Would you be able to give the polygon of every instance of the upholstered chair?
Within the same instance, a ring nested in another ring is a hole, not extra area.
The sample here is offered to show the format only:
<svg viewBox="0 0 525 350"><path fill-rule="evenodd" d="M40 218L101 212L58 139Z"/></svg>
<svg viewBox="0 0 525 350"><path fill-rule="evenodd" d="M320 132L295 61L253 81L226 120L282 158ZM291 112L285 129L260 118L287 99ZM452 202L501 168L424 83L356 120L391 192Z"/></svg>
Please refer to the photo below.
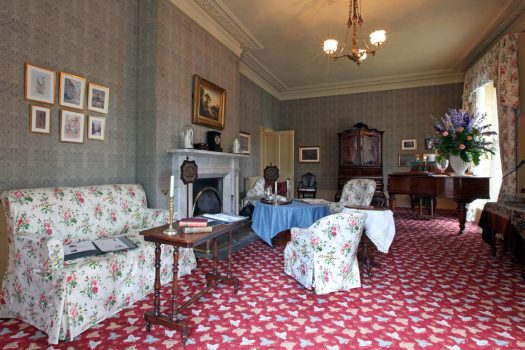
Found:
<svg viewBox="0 0 525 350"><path fill-rule="evenodd" d="M342 291L361 286L359 267L357 259L357 251L367 214L356 212L351 213L339 213L327 216L318 220L308 228L291 228L291 241L287 243L284 253L284 272L294 278L306 288L312 290L317 294L324 294L336 291Z"/></svg>
<svg viewBox="0 0 525 350"><path fill-rule="evenodd" d="M375 180L369 179L352 179L347 182L343 188L342 194L339 202L333 203L330 204L330 214L341 212L345 206L370 206L375 192L376 184Z"/></svg>

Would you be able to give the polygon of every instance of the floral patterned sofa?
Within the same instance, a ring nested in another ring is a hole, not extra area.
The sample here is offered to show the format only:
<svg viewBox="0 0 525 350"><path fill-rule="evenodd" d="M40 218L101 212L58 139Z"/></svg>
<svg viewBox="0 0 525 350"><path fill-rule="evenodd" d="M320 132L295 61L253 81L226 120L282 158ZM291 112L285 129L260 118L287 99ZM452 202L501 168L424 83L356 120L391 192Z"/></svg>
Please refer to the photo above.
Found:
<svg viewBox="0 0 525 350"><path fill-rule="evenodd" d="M308 289L313 289L316 294L324 294L336 291L347 290L361 286L359 267L357 259L357 250L362 234L367 214L356 212L350 213L340 213L327 216L318 220L308 228L291 228L291 241L287 243L284 253L284 271Z"/></svg>
<svg viewBox="0 0 525 350"><path fill-rule="evenodd" d="M5 209L9 247L8 265L0 293L0 318L16 318L34 326L48 334L48 343L55 344L60 340L72 339L80 333L132 304L154 290L154 243L145 242L139 234L140 230L161 225L167 222L168 215L166 210L147 209L144 189L138 184L82 187L71 187L12 190L2 193L1 199ZM64 245L76 242L124 235L138 245L137 249L64 261ZM179 276L188 274L197 265L193 250L184 248L180 251L179 266ZM172 281L172 248L162 246L161 283Z"/></svg>

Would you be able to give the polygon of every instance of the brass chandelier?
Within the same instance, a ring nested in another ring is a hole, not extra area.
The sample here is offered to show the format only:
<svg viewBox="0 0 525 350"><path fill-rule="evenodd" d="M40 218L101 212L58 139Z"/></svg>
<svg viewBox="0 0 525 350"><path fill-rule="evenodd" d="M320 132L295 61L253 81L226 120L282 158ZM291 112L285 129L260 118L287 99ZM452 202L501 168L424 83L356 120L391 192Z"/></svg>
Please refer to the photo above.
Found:
<svg viewBox="0 0 525 350"><path fill-rule="evenodd" d="M360 0L349 0L349 15L347 23L346 35L344 43L340 50L337 50L338 44L337 40L333 39L329 39L325 40L323 48L324 52L335 59L345 57L353 61L359 65L364 60L365 60L368 54L375 55L376 48L372 49L365 44L365 48L360 50L358 41L359 39L359 29L363 22L360 9ZM376 30L370 34L370 41L372 45L379 47L386 41L386 34L385 30ZM350 53L345 53L345 49L348 38L350 32L352 32L352 47Z"/></svg>

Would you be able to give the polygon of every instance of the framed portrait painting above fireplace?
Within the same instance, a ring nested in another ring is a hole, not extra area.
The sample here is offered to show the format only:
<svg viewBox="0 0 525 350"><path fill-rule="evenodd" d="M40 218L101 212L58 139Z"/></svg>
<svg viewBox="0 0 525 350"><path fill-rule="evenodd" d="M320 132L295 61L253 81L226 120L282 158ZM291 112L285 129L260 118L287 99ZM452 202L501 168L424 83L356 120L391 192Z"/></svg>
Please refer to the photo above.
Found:
<svg viewBox="0 0 525 350"><path fill-rule="evenodd" d="M216 129L223 130L225 123L225 109L226 91L222 88L197 75L194 75L193 108L193 123L199 125L210 127Z"/></svg>

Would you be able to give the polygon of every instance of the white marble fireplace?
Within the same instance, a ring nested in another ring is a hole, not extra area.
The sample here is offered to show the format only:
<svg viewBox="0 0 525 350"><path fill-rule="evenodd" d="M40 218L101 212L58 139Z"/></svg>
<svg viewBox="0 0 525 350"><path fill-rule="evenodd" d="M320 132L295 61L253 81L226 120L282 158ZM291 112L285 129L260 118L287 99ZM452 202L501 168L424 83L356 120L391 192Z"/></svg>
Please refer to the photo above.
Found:
<svg viewBox="0 0 525 350"><path fill-rule="evenodd" d="M167 151L172 155L172 174L175 178L174 203L174 210L181 219L192 215L193 203L193 184L184 185L181 179L180 167L187 156L190 160L194 160L198 167L198 178L222 178L222 198L223 212L237 215L239 211L239 159L243 157L248 157L247 155L199 150L189 149L171 149Z"/></svg>

